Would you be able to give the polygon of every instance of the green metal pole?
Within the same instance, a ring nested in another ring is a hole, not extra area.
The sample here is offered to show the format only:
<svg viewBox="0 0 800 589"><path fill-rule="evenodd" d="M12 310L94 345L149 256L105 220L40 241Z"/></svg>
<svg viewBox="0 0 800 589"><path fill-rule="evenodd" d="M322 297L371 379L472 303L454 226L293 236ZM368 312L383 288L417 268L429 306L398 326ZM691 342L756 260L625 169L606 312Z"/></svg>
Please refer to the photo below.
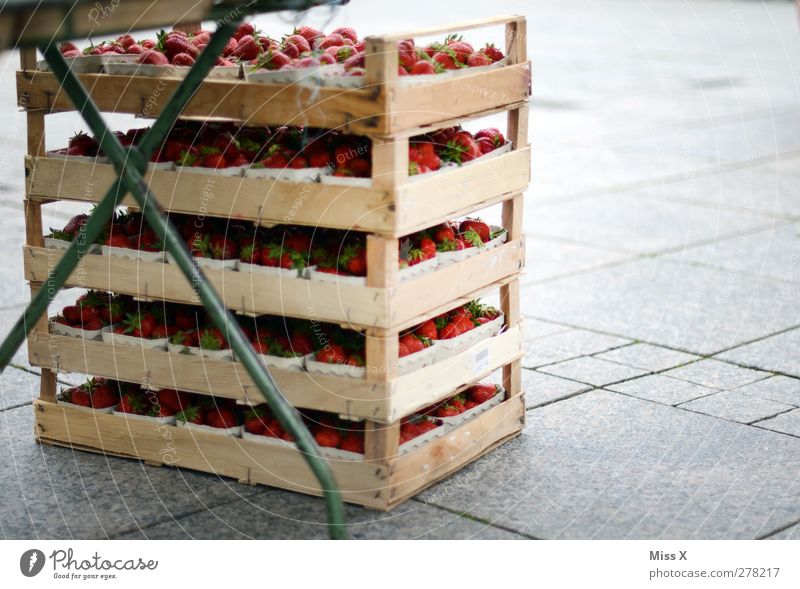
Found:
<svg viewBox="0 0 800 589"><path fill-rule="evenodd" d="M70 70L59 51L53 47L46 48L44 54L54 73L75 105L81 105L81 113L105 152L111 160L119 174L115 187L123 186L132 192L151 228L165 237L165 245L197 293L216 325L228 334L232 347L280 422L295 437L297 445L320 483L326 501L330 537L336 539L346 538L342 499L334 478L309 431L302 423L296 410L286 401L238 325L191 256L180 236L151 195L140 171L149 157L144 151L153 149L160 144L159 134L168 132L183 107L200 84L235 28L235 22L220 25L208 46L164 109L164 122L154 124L155 133L143 139L144 149L134 151L135 166L125 165L129 153L108 130L100 114L81 83ZM71 264L62 260L48 278L54 286L39 292L41 301L33 301L11 334L0 348L0 360L12 356L24 338L27 325L32 325L45 310L56 291L62 286L85 251L73 243L64 258L72 251ZM87 223L85 234L90 243L95 241L112 212L120 195L120 190L113 190L99 203L106 206L95 210Z"/></svg>

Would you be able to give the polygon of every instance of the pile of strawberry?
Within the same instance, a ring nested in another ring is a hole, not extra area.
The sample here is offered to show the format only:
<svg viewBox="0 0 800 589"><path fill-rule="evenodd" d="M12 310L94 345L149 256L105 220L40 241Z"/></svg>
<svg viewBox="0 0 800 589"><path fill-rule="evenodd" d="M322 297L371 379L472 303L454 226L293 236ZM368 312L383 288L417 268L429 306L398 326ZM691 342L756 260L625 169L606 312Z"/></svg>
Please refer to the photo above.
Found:
<svg viewBox="0 0 800 589"><path fill-rule="evenodd" d="M399 357L404 357L422 351L426 348L432 346L434 341L439 339L438 332L435 321L431 319L426 321L419 325L399 334Z"/></svg>
<svg viewBox="0 0 800 589"><path fill-rule="evenodd" d="M363 423L358 423L342 420L329 413L304 411L300 413L306 426L308 426L318 445L325 448L335 448L360 454L364 454L364 434ZM263 404L246 409L244 416L244 425L245 431L251 434L282 439L289 442L294 442L293 436L282 427L267 405Z"/></svg>
<svg viewBox="0 0 800 589"><path fill-rule="evenodd" d="M128 384L99 377L92 377L83 384L63 389L60 394L60 399L69 403L84 407L90 407L96 409L105 409L116 406L120 403L120 398L121 392L126 389Z"/></svg>
<svg viewBox="0 0 800 589"><path fill-rule="evenodd" d="M462 392L440 403L427 408L420 413L439 418L454 417L478 406L494 398L501 388L496 385L492 384L476 384Z"/></svg>
<svg viewBox="0 0 800 589"><path fill-rule="evenodd" d="M79 297L74 304L63 307L60 314L50 318L50 321L85 331L98 331L109 325L118 324L123 321L125 317L135 306L133 298L122 295L115 295L102 291L90 290Z"/></svg>
<svg viewBox="0 0 800 589"><path fill-rule="evenodd" d="M449 312L437 316L434 320L439 340L452 339L472 330L497 318L501 314L498 310L474 300Z"/></svg>
<svg viewBox="0 0 800 589"><path fill-rule="evenodd" d="M430 134L412 137L409 146L409 176L439 170L444 163L460 165L478 158L491 152L506 144L506 140L503 134L495 127L482 129L474 134L460 126L455 126L438 130Z"/></svg>
<svg viewBox="0 0 800 589"><path fill-rule="evenodd" d="M319 348L319 336L313 329L310 321L263 316L255 319L255 323L252 329L246 326L242 327L250 340L256 352L260 354L285 358L305 356L312 353Z"/></svg>
<svg viewBox="0 0 800 589"><path fill-rule="evenodd" d="M492 44L487 44L477 50L460 36L456 35L449 35L441 42L432 42L422 48L416 47L413 39L398 41L398 51L400 67L398 73L402 75L427 75L439 73L449 70L455 70L472 67L488 66L505 58L504 53Z"/></svg>
<svg viewBox="0 0 800 589"><path fill-rule="evenodd" d="M313 358L319 362L357 367L365 367L365 340L363 334L350 330L346 330L334 325L328 325L323 331L324 335L319 338L320 347Z"/></svg>
<svg viewBox="0 0 800 589"><path fill-rule="evenodd" d="M404 417L400 425L400 445L404 444L441 426L442 422L425 415Z"/></svg>
<svg viewBox="0 0 800 589"><path fill-rule="evenodd" d="M240 417L237 410L236 401L232 399L221 399L205 395L188 395L181 403L182 410L178 411L175 416L178 421L198 425L204 425L219 429L230 429L240 425Z"/></svg>
<svg viewBox="0 0 800 589"><path fill-rule="evenodd" d="M169 418L174 416L188 406L194 395L172 389L162 389L158 391L143 390L132 386L122 392L118 412L153 417Z"/></svg>
<svg viewBox="0 0 800 589"><path fill-rule="evenodd" d="M489 225L480 219L476 218L468 218L459 222L455 221L448 221L430 230L431 239L435 242L437 251L444 252L453 252L475 247L481 247L493 239L492 231Z"/></svg>
<svg viewBox="0 0 800 589"><path fill-rule="evenodd" d="M128 211L120 214L115 214L114 220L105 228L100 238L101 243L107 246L126 249L132 249L149 252L158 252L164 249L163 240L145 223L142 213Z"/></svg>

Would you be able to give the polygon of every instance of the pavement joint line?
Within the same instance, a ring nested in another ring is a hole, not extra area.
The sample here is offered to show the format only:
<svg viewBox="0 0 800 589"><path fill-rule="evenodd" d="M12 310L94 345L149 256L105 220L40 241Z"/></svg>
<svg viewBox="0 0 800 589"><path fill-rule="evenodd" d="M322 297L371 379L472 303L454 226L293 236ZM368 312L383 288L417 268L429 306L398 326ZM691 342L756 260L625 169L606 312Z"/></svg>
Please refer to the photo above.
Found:
<svg viewBox="0 0 800 589"><path fill-rule="evenodd" d="M775 529L768 533L757 537L756 540L762 540L767 539L770 537L788 529L799 524L800 524L800 518L783 526Z"/></svg>
<svg viewBox="0 0 800 589"><path fill-rule="evenodd" d="M653 403L664 407L679 408L680 404L689 402L716 394L723 391L716 389L711 389L708 394L699 396L676 404L671 404L665 403L651 399L638 396L627 392L608 389L602 387L597 390L601 390L641 401ZM691 413L698 413L700 412L687 411ZM716 417L705 414L702 414L711 417Z"/></svg>
<svg viewBox="0 0 800 589"><path fill-rule="evenodd" d="M596 387L592 385L588 385L588 388L584 390L578 391L557 399L538 404L535 404L530 406L526 405L526 413L530 411L538 409L563 401L591 392L598 390L600 390L600 387ZM546 373L540 373L543 374L548 374Z"/></svg>
<svg viewBox="0 0 800 589"><path fill-rule="evenodd" d="M411 501L434 507L462 518L477 522L495 528L511 533L515 534L521 537L532 540L542 540L542 539L501 524L494 523L491 521L472 514L468 512L455 509L436 503L423 500L412 496Z"/></svg>
<svg viewBox="0 0 800 589"><path fill-rule="evenodd" d="M798 409L798 407L793 405L787 404L789 408L778 412L772 415L766 417L760 418L748 423L748 425L755 425L759 423L773 418L779 415L785 414ZM767 427L762 429L768 429ZM769 431L775 431L774 429Z"/></svg>
<svg viewBox="0 0 800 589"><path fill-rule="evenodd" d="M4 407L0 408L0 413L7 411L18 409L33 404L32 400L31 401L25 402L14 405Z"/></svg>

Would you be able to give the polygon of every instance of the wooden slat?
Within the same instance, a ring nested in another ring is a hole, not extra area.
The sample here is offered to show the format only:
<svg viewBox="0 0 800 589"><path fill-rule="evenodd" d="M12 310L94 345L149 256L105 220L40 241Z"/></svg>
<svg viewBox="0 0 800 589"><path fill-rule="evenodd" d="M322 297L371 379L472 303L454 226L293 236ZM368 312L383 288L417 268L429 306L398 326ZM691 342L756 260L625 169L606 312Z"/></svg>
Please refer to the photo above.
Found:
<svg viewBox="0 0 800 589"><path fill-rule="evenodd" d="M435 26L422 29L418 29L385 35L380 36L381 39L392 40L399 40L409 38L421 37L451 33L477 29L500 25L521 20L524 21L524 17L517 15L500 15L492 17L488 17L466 21Z"/></svg>
<svg viewBox="0 0 800 589"><path fill-rule="evenodd" d="M423 85L410 86L395 84L390 88L388 105L381 98L379 88L369 86L359 89L324 87L314 88L295 85L248 83L244 81L206 80L182 113L186 117L214 117L246 122L251 125L295 124L338 129L342 131L378 136L391 136L410 129L506 107L526 100L530 95L530 63L522 63L475 73L466 73L456 78L435 79ZM117 76L102 74L81 74L80 78L101 111L156 116L160 113L166 101L152 101L152 95L169 96L181 80L174 78L160 78ZM41 109L50 112L73 111L74 107L50 72L17 72L18 103L28 109Z"/></svg>
<svg viewBox="0 0 800 589"><path fill-rule="evenodd" d="M518 18L507 23L505 33L505 52L512 63L521 63L527 60L527 24L525 18Z"/></svg>
<svg viewBox="0 0 800 589"><path fill-rule="evenodd" d="M458 427L444 437L438 438L416 450L400 456L393 464L389 482L389 495L390 507L396 505L446 476L465 466L496 446L498 442L507 440L521 431L524 421L524 405L520 396L506 401Z"/></svg>
<svg viewBox="0 0 800 589"><path fill-rule="evenodd" d="M436 175L410 180L393 191L366 187L344 187L315 183L305 184L256 179L231 178L165 171L150 172L145 177L162 206L175 212L196 214L201 211L206 215L276 223L286 222L316 226L323 226L401 236L430 226L451 217L461 216L508 197L507 193L523 191L530 179L530 148L525 148L495 158ZM73 162L51 158L26 160L30 196L41 199L60 199L97 202L116 178L111 165ZM133 201L129 195L122 203L132 207Z"/></svg>
<svg viewBox="0 0 800 589"><path fill-rule="evenodd" d="M481 342L454 356L397 378L391 385L390 393L392 397L391 412L388 419L398 419L415 411L446 398L456 390L485 378L499 368L523 356L521 331L517 328L512 328L502 334Z"/></svg>
<svg viewBox="0 0 800 589"><path fill-rule="evenodd" d="M207 269L205 273L231 309L248 314L278 314L349 324L355 327L392 329L398 331L417 324L442 311L444 306L464 298L469 299L520 272L524 248L521 241L513 241L465 260L400 283L389 289L318 282L301 279ZM198 304L189 283L176 265L147 262L88 254L66 282L67 286L105 290L147 298L162 298L170 301ZM25 247L23 251L25 279L35 282L45 281L48 271L64 256L62 251L38 247Z"/></svg>
<svg viewBox="0 0 800 589"><path fill-rule="evenodd" d="M396 42L387 40L379 37L367 37L365 45L365 83L370 86L383 84L392 82L398 78L398 59ZM386 96L384 92L382 97L385 101Z"/></svg>
<svg viewBox="0 0 800 589"><path fill-rule="evenodd" d="M496 337L486 340L455 356L386 383L367 380L273 369L269 370L284 395L295 406L326 411L385 423L395 421L415 410L442 399L464 385L478 380L521 355L521 336L518 329L513 329ZM31 364L56 371L81 373L137 383L149 382L152 386L179 389L240 400L246 403L257 404L264 401L244 367L238 362L208 360L195 356L94 341L55 335L36 329L27 340ZM476 359L486 349L488 359L476 369Z"/></svg>
<svg viewBox="0 0 800 589"><path fill-rule="evenodd" d="M399 441L399 422L397 421L388 424L371 421L367 421L365 425L365 460L388 465L391 460L398 455Z"/></svg>
<svg viewBox="0 0 800 589"><path fill-rule="evenodd" d="M243 482L260 483L314 495L321 495L318 483L299 452L291 447L274 447L243 439L231 438L166 425L155 427L149 423L113 415L81 411L53 403L37 401L35 405L38 439L70 446L88 448L118 456L124 456L231 477ZM386 473L383 467L370 462L330 460L329 464L341 487L343 500L377 509L386 509L385 484Z"/></svg>
<svg viewBox="0 0 800 589"><path fill-rule="evenodd" d="M350 322L358 326L371 326L386 320L386 292L375 288L307 281L303 279L207 269L204 272L229 308L246 314L276 314L344 323ZM68 286L98 289L151 298L197 304L197 299L188 280L184 277L177 265L148 262L105 256L86 255L79 267L75 269L67 282ZM58 250L26 247L24 251L26 278L32 281L45 280L48 271L64 254Z"/></svg>
<svg viewBox="0 0 800 589"><path fill-rule="evenodd" d="M527 100L530 95L531 74L530 63L527 62L477 73L465 73L457 77L437 81L423 87L395 85L390 90L390 107L391 119L384 123L386 130L376 129L371 133L393 136L408 129L431 126L460 117L482 115L499 107L513 105Z"/></svg>

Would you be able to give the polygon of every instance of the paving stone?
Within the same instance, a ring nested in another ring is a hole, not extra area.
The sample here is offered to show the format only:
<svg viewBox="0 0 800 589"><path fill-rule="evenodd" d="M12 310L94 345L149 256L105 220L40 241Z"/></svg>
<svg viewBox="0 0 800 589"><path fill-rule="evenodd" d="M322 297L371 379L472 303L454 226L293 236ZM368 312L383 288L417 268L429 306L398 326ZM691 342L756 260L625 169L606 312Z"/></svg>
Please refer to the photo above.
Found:
<svg viewBox="0 0 800 589"><path fill-rule="evenodd" d="M582 357L543 367L539 370L545 373L563 377L599 387L647 374L646 371L591 357Z"/></svg>
<svg viewBox="0 0 800 589"><path fill-rule="evenodd" d="M677 405L684 402L716 393L718 389L712 389L696 384L672 378L658 374L654 374L623 382L609 385L605 388L641 398L668 405Z"/></svg>
<svg viewBox="0 0 800 589"><path fill-rule="evenodd" d="M665 376L696 383L705 386L721 390L729 390L771 376L767 373L742 367L712 359L705 359L664 372Z"/></svg>
<svg viewBox="0 0 800 589"><path fill-rule="evenodd" d="M39 395L39 386L40 376L10 366L5 369L0 377L0 411L5 409L29 403Z"/></svg>
<svg viewBox="0 0 800 589"><path fill-rule="evenodd" d="M686 353L644 343L639 343L599 354L594 357L654 372L661 371L699 359L696 355Z"/></svg>
<svg viewBox="0 0 800 589"><path fill-rule="evenodd" d="M749 165L738 168L672 182L666 182L661 185L637 190L636 194L640 196L682 202L690 204L721 209L738 209L777 215L800 215L800 173L797 159L787 159L771 163L765 163L758 165Z"/></svg>
<svg viewBox="0 0 800 589"><path fill-rule="evenodd" d="M746 395L795 406L800 407L800 379L797 379L781 375L776 375L735 389L733 389Z"/></svg>
<svg viewBox="0 0 800 589"><path fill-rule="evenodd" d="M784 373L800 377L800 356L797 352L800 347L800 329L794 329L718 354L719 358L765 370ZM782 300L781 294L776 293L778 300Z"/></svg>
<svg viewBox="0 0 800 589"><path fill-rule="evenodd" d="M772 418L757 422L755 425L759 427L800 437L800 409L796 409L785 413L783 413Z"/></svg>
<svg viewBox="0 0 800 589"><path fill-rule="evenodd" d="M729 420L747 424L773 416L791 410L794 406L746 395L738 390L729 390L720 392L681 404L681 408Z"/></svg>
<svg viewBox="0 0 800 589"><path fill-rule="evenodd" d="M523 434L422 495L421 499L480 517L539 538L712 539L756 538L800 518L800 480L796 475L800 466L800 439L604 391L593 391L531 411Z"/></svg>
<svg viewBox="0 0 800 589"><path fill-rule="evenodd" d="M630 253L651 253L668 249L688 246L733 235L743 231L766 227L773 223L771 219L756 215L697 207L681 203L639 198L633 195L612 192L607 194L572 200L534 209L533 213L525 216L525 231L538 236L573 241L582 245Z"/></svg>
<svg viewBox="0 0 800 589"><path fill-rule="evenodd" d="M690 248L666 257L680 261L701 263L732 271L743 272L756 276L764 276L781 280L800 281L800 264L790 262L800 260L800 224L781 225L730 239L720 240L707 245Z"/></svg>
<svg viewBox="0 0 800 589"><path fill-rule="evenodd" d="M523 366L533 368L580 356L593 354L629 344L631 340L579 329L571 330L557 333L544 337L528 339L527 330L525 336L525 345L526 355L522 361Z"/></svg>
<svg viewBox="0 0 800 589"><path fill-rule="evenodd" d="M255 495L202 512L121 535L121 539L323 539L328 537L326 513L321 499L273 489L265 489ZM520 539L518 535L414 501L409 501L385 514L350 505L344 507L349 534L354 539Z"/></svg>
<svg viewBox="0 0 800 589"><path fill-rule="evenodd" d="M800 285L697 266L676 263L658 259L642 260L523 288L525 300L535 301L538 318L565 323L702 355L710 355L800 324L800 310L796 303L800 296ZM782 370L800 376L800 356L789 352L800 348L800 338L792 346L786 340L771 353L782 361L771 360L771 366L758 365L766 369L794 368L795 372ZM746 362L749 350L743 348L720 356L752 365L756 362ZM768 354L752 354L751 360L769 358Z"/></svg>
<svg viewBox="0 0 800 589"><path fill-rule="evenodd" d="M186 470L148 467L138 461L103 456L98 454L35 444L33 436L33 408L27 406L0 412L0 442L4 449L0 462L0 530L6 539L39 539L58 538L80 539L105 538L124 531L178 518L188 513L211 508L221 503L233 501L252 495L256 489L231 480Z"/></svg>
<svg viewBox="0 0 800 589"><path fill-rule="evenodd" d="M521 279L522 284L534 283L553 279L603 266L630 258L632 256L591 246L574 244L556 240L529 235L526 239L526 258L528 262L525 275Z"/></svg>
<svg viewBox="0 0 800 589"><path fill-rule="evenodd" d="M523 327L526 341L532 340L563 332L569 331L573 328L570 327L541 320L529 317L524 317Z"/></svg>
<svg viewBox="0 0 800 589"><path fill-rule="evenodd" d="M528 409L569 397L593 388L585 384L561 378L533 370L522 369L522 386L525 393L526 406Z"/></svg>

